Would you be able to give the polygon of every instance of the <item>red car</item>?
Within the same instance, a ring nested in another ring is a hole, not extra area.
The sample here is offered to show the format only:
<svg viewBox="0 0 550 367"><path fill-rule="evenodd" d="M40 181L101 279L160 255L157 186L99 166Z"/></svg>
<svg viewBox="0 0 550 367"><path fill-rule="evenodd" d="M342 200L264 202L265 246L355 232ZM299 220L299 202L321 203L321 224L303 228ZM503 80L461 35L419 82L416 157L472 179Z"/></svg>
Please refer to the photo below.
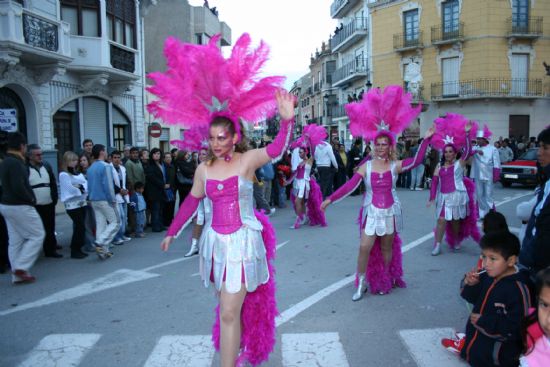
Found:
<svg viewBox="0 0 550 367"><path fill-rule="evenodd" d="M517 183L527 185L537 185L537 148L532 148L527 151L516 160L502 164L501 168L500 179L501 184L505 187L510 187L513 183Z"/></svg>

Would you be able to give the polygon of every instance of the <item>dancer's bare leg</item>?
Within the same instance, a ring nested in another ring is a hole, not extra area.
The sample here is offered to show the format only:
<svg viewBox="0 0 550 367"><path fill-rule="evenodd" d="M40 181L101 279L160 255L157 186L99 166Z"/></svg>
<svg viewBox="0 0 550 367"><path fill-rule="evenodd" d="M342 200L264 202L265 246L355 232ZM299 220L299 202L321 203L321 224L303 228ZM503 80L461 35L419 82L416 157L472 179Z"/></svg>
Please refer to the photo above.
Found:
<svg viewBox="0 0 550 367"><path fill-rule="evenodd" d="M437 243L441 243L443 239L443 234L444 236L446 222L445 218L441 217L440 216L437 220L436 229L435 239Z"/></svg>
<svg viewBox="0 0 550 367"><path fill-rule="evenodd" d="M299 216L303 214L304 212L304 199L302 198L297 197L295 201L296 214Z"/></svg>
<svg viewBox="0 0 550 367"><path fill-rule="evenodd" d="M200 237L203 229L203 225L196 224L196 221L195 223L192 232L192 238L198 240Z"/></svg>
<svg viewBox="0 0 550 367"><path fill-rule="evenodd" d="M376 235L368 236L362 230L357 263L357 273L364 273L369 260L369 256L373 246L376 239Z"/></svg>
<svg viewBox="0 0 550 367"><path fill-rule="evenodd" d="M455 237L456 238L457 238L459 233L460 227L460 220L453 220L452 223L452 227L453 233Z"/></svg>
<svg viewBox="0 0 550 367"><path fill-rule="evenodd" d="M220 345L221 367L234 367L239 352L241 339L241 311L244 300L247 293L244 283L238 293L227 293L224 282L220 296Z"/></svg>
<svg viewBox="0 0 550 367"><path fill-rule="evenodd" d="M384 259L384 263L386 267L389 265L392 259L393 242L395 235L395 231L393 234L389 235L385 235L381 237L381 242L380 240L381 247L381 251Z"/></svg>

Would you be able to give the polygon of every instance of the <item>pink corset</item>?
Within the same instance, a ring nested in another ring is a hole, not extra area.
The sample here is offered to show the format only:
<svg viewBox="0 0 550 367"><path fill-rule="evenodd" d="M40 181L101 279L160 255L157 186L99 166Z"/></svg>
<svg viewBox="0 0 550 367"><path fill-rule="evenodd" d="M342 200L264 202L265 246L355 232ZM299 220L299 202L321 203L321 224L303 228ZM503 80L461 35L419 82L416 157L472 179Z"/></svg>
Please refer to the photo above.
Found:
<svg viewBox="0 0 550 367"><path fill-rule="evenodd" d="M446 167L442 167L439 172L441 187L440 191L444 194L450 193L455 191L456 190L455 183L454 164L453 166Z"/></svg>
<svg viewBox="0 0 550 367"><path fill-rule="evenodd" d="M224 234L231 234L238 230L242 225L239 204L239 176L233 176L223 180L206 179L206 194L212 202L212 227L217 233Z"/></svg>
<svg viewBox="0 0 550 367"><path fill-rule="evenodd" d="M372 204L376 207L381 209L385 209L391 207L394 203L393 193L392 190L393 186L392 179L392 175L391 171L387 171L382 174L375 172L371 172L372 201Z"/></svg>
<svg viewBox="0 0 550 367"><path fill-rule="evenodd" d="M296 171L296 178L299 179L303 179L305 175L305 165L301 165L300 167L299 165Z"/></svg>

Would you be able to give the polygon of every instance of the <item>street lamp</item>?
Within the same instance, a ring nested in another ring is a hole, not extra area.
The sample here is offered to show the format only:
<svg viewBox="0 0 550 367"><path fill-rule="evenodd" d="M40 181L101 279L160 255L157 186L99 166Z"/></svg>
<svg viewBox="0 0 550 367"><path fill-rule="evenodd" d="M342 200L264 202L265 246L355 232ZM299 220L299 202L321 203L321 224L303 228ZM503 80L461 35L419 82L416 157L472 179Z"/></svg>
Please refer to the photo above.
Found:
<svg viewBox="0 0 550 367"><path fill-rule="evenodd" d="M365 85L367 89L368 92L372 87L372 84L370 80L367 80L366 84Z"/></svg>

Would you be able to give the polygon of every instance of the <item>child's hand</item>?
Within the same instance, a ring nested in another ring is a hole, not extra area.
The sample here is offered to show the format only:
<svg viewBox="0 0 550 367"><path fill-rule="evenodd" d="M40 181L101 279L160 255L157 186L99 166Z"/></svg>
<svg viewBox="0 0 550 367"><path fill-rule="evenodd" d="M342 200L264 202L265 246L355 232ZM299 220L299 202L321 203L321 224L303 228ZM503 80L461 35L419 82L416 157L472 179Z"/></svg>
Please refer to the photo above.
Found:
<svg viewBox="0 0 550 367"><path fill-rule="evenodd" d="M475 285L479 283L479 275L476 269L472 269L472 270L467 273L466 273L465 277L464 282L466 285L471 286Z"/></svg>
<svg viewBox="0 0 550 367"><path fill-rule="evenodd" d="M473 323L471 324L476 324L480 317L480 314L478 313L472 313L470 316L470 321Z"/></svg>

